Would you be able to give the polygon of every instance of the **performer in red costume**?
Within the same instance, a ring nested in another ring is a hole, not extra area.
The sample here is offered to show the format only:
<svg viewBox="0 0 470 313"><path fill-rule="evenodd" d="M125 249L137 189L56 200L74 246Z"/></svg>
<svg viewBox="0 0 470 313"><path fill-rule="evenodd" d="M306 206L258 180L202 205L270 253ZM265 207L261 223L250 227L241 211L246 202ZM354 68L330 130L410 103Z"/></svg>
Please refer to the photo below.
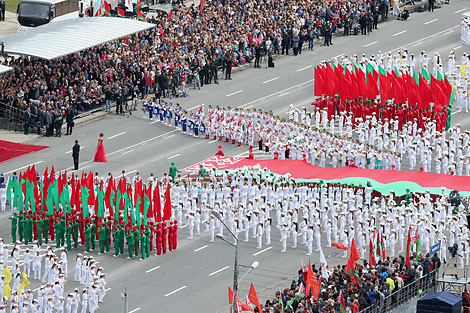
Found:
<svg viewBox="0 0 470 313"><path fill-rule="evenodd" d="M173 249L174 251L177 247L177 231L178 229L177 220L174 220L173 231Z"/></svg>
<svg viewBox="0 0 470 313"><path fill-rule="evenodd" d="M156 243L157 255L161 255L162 249L162 232L161 225L159 222L156 227Z"/></svg>
<svg viewBox="0 0 470 313"><path fill-rule="evenodd" d="M162 225L162 250L163 254L166 254L167 246L167 237L168 229L165 222L163 222Z"/></svg>
<svg viewBox="0 0 470 313"><path fill-rule="evenodd" d="M103 144L103 133L100 133L98 141L98 143L96 151L94 158L94 162L107 162L105 151Z"/></svg>
<svg viewBox="0 0 470 313"><path fill-rule="evenodd" d="M214 155L219 156L224 156L224 154L222 150L222 146L218 146L218 150L216 154Z"/></svg>

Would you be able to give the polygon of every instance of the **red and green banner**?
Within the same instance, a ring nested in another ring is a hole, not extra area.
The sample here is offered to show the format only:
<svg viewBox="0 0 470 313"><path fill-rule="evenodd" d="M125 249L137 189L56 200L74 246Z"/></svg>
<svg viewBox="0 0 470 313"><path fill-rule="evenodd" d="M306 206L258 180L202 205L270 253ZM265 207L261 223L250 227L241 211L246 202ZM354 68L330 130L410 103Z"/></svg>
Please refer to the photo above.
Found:
<svg viewBox="0 0 470 313"><path fill-rule="evenodd" d="M117 15L120 17L125 17L125 11L121 9L118 7L117 8Z"/></svg>

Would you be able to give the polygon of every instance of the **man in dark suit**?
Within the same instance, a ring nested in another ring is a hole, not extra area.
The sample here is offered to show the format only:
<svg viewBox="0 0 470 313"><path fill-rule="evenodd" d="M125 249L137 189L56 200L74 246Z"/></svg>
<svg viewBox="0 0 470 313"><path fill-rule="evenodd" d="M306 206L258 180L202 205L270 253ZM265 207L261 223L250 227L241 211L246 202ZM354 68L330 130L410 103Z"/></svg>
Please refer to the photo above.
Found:
<svg viewBox="0 0 470 313"><path fill-rule="evenodd" d="M6 10L5 4L5 0L0 0L0 21L5 21L5 8Z"/></svg>
<svg viewBox="0 0 470 313"><path fill-rule="evenodd" d="M24 115L24 134L27 135L29 131L29 127L31 122L32 117L31 115L30 108L28 107L25 112Z"/></svg>
<svg viewBox="0 0 470 313"><path fill-rule="evenodd" d="M79 164L79 159L80 145L78 144L78 140L75 140L75 143L72 150L72 154L74 165L74 170L78 170Z"/></svg>
<svg viewBox="0 0 470 313"><path fill-rule="evenodd" d="M70 135L72 134L72 130L74 126L73 115L73 111L71 107L67 108L65 116L66 117L67 131L66 135Z"/></svg>
<svg viewBox="0 0 470 313"><path fill-rule="evenodd" d="M429 4L428 10L430 11L428 12L433 12L434 10L435 0L428 0Z"/></svg>

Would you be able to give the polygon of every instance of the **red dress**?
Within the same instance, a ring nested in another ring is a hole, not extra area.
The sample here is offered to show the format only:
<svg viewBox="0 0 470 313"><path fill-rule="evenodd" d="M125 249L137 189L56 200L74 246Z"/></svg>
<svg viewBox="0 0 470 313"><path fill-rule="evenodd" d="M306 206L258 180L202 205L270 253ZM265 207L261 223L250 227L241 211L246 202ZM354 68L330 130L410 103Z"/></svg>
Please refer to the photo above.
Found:
<svg viewBox="0 0 470 313"><path fill-rule="evenodd" d="M96 151L94 158L94 162L107 162L107 161L103 144L103 139L99 138L98 141L98 143Z"/></svg>

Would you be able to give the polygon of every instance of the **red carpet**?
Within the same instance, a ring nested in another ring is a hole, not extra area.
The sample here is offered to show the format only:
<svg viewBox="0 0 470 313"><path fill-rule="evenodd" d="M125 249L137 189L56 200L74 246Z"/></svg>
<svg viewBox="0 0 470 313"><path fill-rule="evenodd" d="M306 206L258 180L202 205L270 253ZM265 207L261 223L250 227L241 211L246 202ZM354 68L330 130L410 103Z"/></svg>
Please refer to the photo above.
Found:
<svg viewBox="0 0 470 313"><path fill-rule="evenodd" d="M31 153L36 152L49 147L47 146L27 145L1 140L0 141L0 163L25 155Z"/></svg>

